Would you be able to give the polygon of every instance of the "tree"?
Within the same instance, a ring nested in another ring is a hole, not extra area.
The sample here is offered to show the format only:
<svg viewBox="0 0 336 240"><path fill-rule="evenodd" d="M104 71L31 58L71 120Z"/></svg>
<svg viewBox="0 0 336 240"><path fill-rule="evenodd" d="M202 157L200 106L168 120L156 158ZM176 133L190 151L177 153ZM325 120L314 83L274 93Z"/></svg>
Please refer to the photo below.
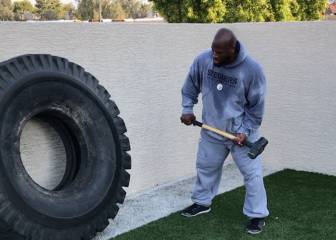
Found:
<svg viewBox="0 0 336 240"><path fill-rule="evenodd" d="M138 17L143 18L147 16L148 14L152 9L152 5L151 3L147 4L143 3L143 5L142 3L138 12Z"/></svg>
<svg viewBox="0 0 336 240"><path fill-rule="evenodd" d="M58 19L62 9L61 10L61 5L60 0L36 0L36 2L35 6L37 10L35 11L40 15L41 19L42 20L54 20Z"/></svg>
<svg viewBox="0 0 336 240"><path fill-rule="evenodd" d="M328 1L326 0L308 0L310 1L304 0L297 0L297 2L299 6L298 12L298 16L299 20L305 21L310 20L318 20L322 19L323 15L322 13L324 12L328 5Z"/></svg>
<svg viewBox="0 0 336 240"><path fill-rule="evenodd" d="M21 1L15 1L13 4L13 11L15 20L20 21L25 20L25 16L23 16L27 13L32 13L34 12L34 8L30 1L28 0L23 0Z"/></svg>
<svg viewBox="0 0 336 240"><path fill-rule="evenodd" d="M145 17L151 8L151 4L143 4L138 0L101 0L101 5L102 17L105 18L119 19ZM95 20L99 19L99 0L79 0L78 7L78 13L81 19L91 19Z"/></svg>
<svg viewBox="0 0 336 240"><path fill-rule="evenodd" d="M186 8L187 2L190 0L154 0L154 9L158 11L168 22L187 22L187 13Z"/></svg>
<svg viewBox="0 0 336 240"><path fill-rule="evenodd" d="M138 0L116 0L119 1L121 5L127 16L127 18L137 18L138 16L138 12L140 11L141 5L140 1Z"/></svg>
<svg viewBox="0 0 336 240"><path fill-rule="evenodd" d="M274 21L274 16L272 11L272 7L269 1L265 0L228 0L226 7L228 9L227 13L224 18L224 22L257 22Z"/></svg>
<svg viewBox="0 0 336 240"><path fill-rule="evenodd" d="M296 20L297 15L297 11L298 5L296 1L297 0L271 0L271 4L275 20L278 21L291 21Z"/></svg>
<svg viewBox="0 0 336 240"><path fill-rule="evenodd" d="M61 12L60 10L59 17L57 18L64 19L73 19L73 16L76 15L76 10L75 6L71 3L66 3L68 4L63 4L61 7Z"/></svg>
<svg viewBox="0 0 336 240"><path fill-rule="evenodd" d="M93 19L95 14L93 13L96 11L94 1L92 0L80 0L78 4L78 13L81 19L84 20Z"/></svg>
<svg viewBox="0 0 336 240"><path fill-rule="evenodd" d="M164 0L154 0L154 7L160 14L166 18L168 22L192 22L209 23L228 22L269 21L273 21L274 19L272 8L268 0L195 0L174 0L170 1Z"/></svg>
<svg viewBox="0 0 336 240"><path fill-rule="evenodd" d="M111 18L111 7L112 3L111 0L101 0L101 4L102 18ZM99 4L98 6L98 12L99 10Z"/></svg>
<svg viewBox="0 0 336 240"><path fill-rule="evenodd" d="M88 20L98 21L100 17L99 11L99 2L101 1L101 6L102 18L110 18L111 12L111 8L112 4L111 0L84 0L80 0L78 4L78 13L79 17L83 20Z"/></svg>
<svg viewBox="0 0 336 240"><path fill-rule="evenodd" d="M188 1L187 5L187 18L188 22L213 23L220 22L222 22L226 12L226 8L222 1L223 0L197 0L195 1Z"/></svg>
<svg viewBox="0 0 336 240"><path fill-rule="evenodd" d="M0 0L0 20L12 20L13 18L12 5L11 0Z"/></svg>
<svg viewBox="0 0 336 240"><path fill-rule="evenodd" d="M299 14L299 9L300 7L297 1L298 0L293 0L291 1L290 2L290 10L292 15L294 19L298 21L299 19L300 21Z"/></svg>
<svg viewBox="0 0 336 240"><path fill-rule="evenodd" d="M126 18L126 14L120 2L121 1L111 0L100 0L102 1L101 6L102 4L102 16L103 18L116 19L120 20Z"/></svg>
<svg viewBox="0 0 336 240"><path fill-rule="evenodd" d="M226 11L225 5L222 0L170 0L172 1L164 0L154 0L154 7L161 15L165 17L168 22L196 22L209 23L222 22L225 15Z"/></svg>
<svg viewBox="0 0 336 240"><path fill-rule="evenodd" d="M127 15L120 2L118 1L113 1L110 7L110 17L111 19L120 20L124 19L128 16Z"/></svg>

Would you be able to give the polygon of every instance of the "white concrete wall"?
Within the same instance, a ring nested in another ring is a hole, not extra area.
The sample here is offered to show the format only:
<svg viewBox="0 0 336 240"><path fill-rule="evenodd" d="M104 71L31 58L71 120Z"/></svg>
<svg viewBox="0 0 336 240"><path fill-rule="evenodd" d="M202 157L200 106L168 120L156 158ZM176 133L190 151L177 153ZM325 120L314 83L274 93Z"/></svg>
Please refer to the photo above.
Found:
<svg viewBox="0 0 336 240"><path fill-rule="evenodd" d="M336 22L294 22L292 23L262 23L240 24L122 24L48 23L0 23L0 61L19 55L29 53L48 53L64 57L81 65L98 78L111 94L121 110L121 115L126 122L131 143L133 163L131 182L129 193L134 193L161 184L194 175L195 155L199 129L181 125L179 121L180 113L180 89L190 64L196 54L210 46L213 36L218 28L225 26L231 28L246 46L248 50L264 67L268 83L268 92L265 116L261 133L271 141L263 156L266 163L275 167L284 167L316 171L336 174L335 147L336 126L336 102L333 98L336 91ZM35 153L39 155L38 149Z"/></svg>

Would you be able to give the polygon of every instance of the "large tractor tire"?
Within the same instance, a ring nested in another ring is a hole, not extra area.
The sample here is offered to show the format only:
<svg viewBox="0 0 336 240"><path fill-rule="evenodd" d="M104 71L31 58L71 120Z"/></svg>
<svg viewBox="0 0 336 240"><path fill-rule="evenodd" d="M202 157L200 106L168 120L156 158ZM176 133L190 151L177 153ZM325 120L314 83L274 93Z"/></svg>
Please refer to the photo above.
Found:
<svg viewBox="0 0 336 240"><path fill-rule="evenodd" d="M1 228L5 232L11 231L28 240L87 240L92 238L99 232L105 229L109 223L108 219L115 217L118 211L118 204L122 204L126 193L123 187L129 186L130 176L126 169L131 169L131 158L127 152L130 148L129 139L125 136L126 128L124 122L119 116L119 111L106 89L98 84L97 79L78 65L63 58L46 54L29 54L16 57L0 63L0 218ZM64 175L59 184L53 189L47 189L36 183L26 170L22 162L20 154L20 136L25 123L34 117L46 121L57 131L64 145L66 156L66 167Z"/></svg>

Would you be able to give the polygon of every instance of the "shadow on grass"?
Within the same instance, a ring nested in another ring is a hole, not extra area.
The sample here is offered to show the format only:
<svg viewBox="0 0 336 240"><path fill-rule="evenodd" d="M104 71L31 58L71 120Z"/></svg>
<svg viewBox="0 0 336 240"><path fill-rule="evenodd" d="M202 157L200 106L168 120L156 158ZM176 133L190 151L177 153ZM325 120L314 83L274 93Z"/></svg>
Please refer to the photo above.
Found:
<svg viewBox="0 0 336 240"><path fill-rule="evenodd" d="M185 218L176 213L148 224L144 226L121 235L114 238L116 240L134 240L138 239L149 240L174 240L178 239L189 240L221 240L225 239L232 240L247 240L251 239L274 240L290 239L315 240L336 240L336 177L314 173L290 170L285 170L268 176L264 178L266 188L268 196L268 205L270 212L264 232L256 236L250 236L245 233L245 228L246 218L243 216L242 211L244 196L244 188L242 187L236 189L217 196L214 200L212 207L212 211L208 214L201 215L193 218Z"/></svg>

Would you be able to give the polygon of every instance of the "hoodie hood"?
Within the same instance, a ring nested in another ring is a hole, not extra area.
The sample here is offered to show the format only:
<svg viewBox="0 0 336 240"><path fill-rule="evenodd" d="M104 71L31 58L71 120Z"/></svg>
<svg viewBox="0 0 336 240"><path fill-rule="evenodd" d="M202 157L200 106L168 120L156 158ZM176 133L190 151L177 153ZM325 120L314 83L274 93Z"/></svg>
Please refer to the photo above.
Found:
<svg viewBox="0 0 336 240"><path fill-rule="evenodd" d="M237 40L237 42L239 42L240 47L238 55L234 61L234 62L230 64L222 65L222 66L226 68L230 68L235 67L240 64L246 59L247 55L248 55L245 47L241 42Z"/></svg>
<svg viewBox="0 0 336 240"><path fill-rule="evenodd" d="M264 110L264 98L266 90L266 81L260 64L247 54L244 45L240 43L240 48L235 60L230 65L215 66L213 63L212 50L208 50L198 55L191 66L182 89L182 113L186 114L193 113L193 106L198 103L200 92L202 95L202 121L206 124L231 133L244 133L248 135L254 132L260 127ZM201 136L206 138L210 141L231 143L229 140L215 133L202 129Z"/></svg>

